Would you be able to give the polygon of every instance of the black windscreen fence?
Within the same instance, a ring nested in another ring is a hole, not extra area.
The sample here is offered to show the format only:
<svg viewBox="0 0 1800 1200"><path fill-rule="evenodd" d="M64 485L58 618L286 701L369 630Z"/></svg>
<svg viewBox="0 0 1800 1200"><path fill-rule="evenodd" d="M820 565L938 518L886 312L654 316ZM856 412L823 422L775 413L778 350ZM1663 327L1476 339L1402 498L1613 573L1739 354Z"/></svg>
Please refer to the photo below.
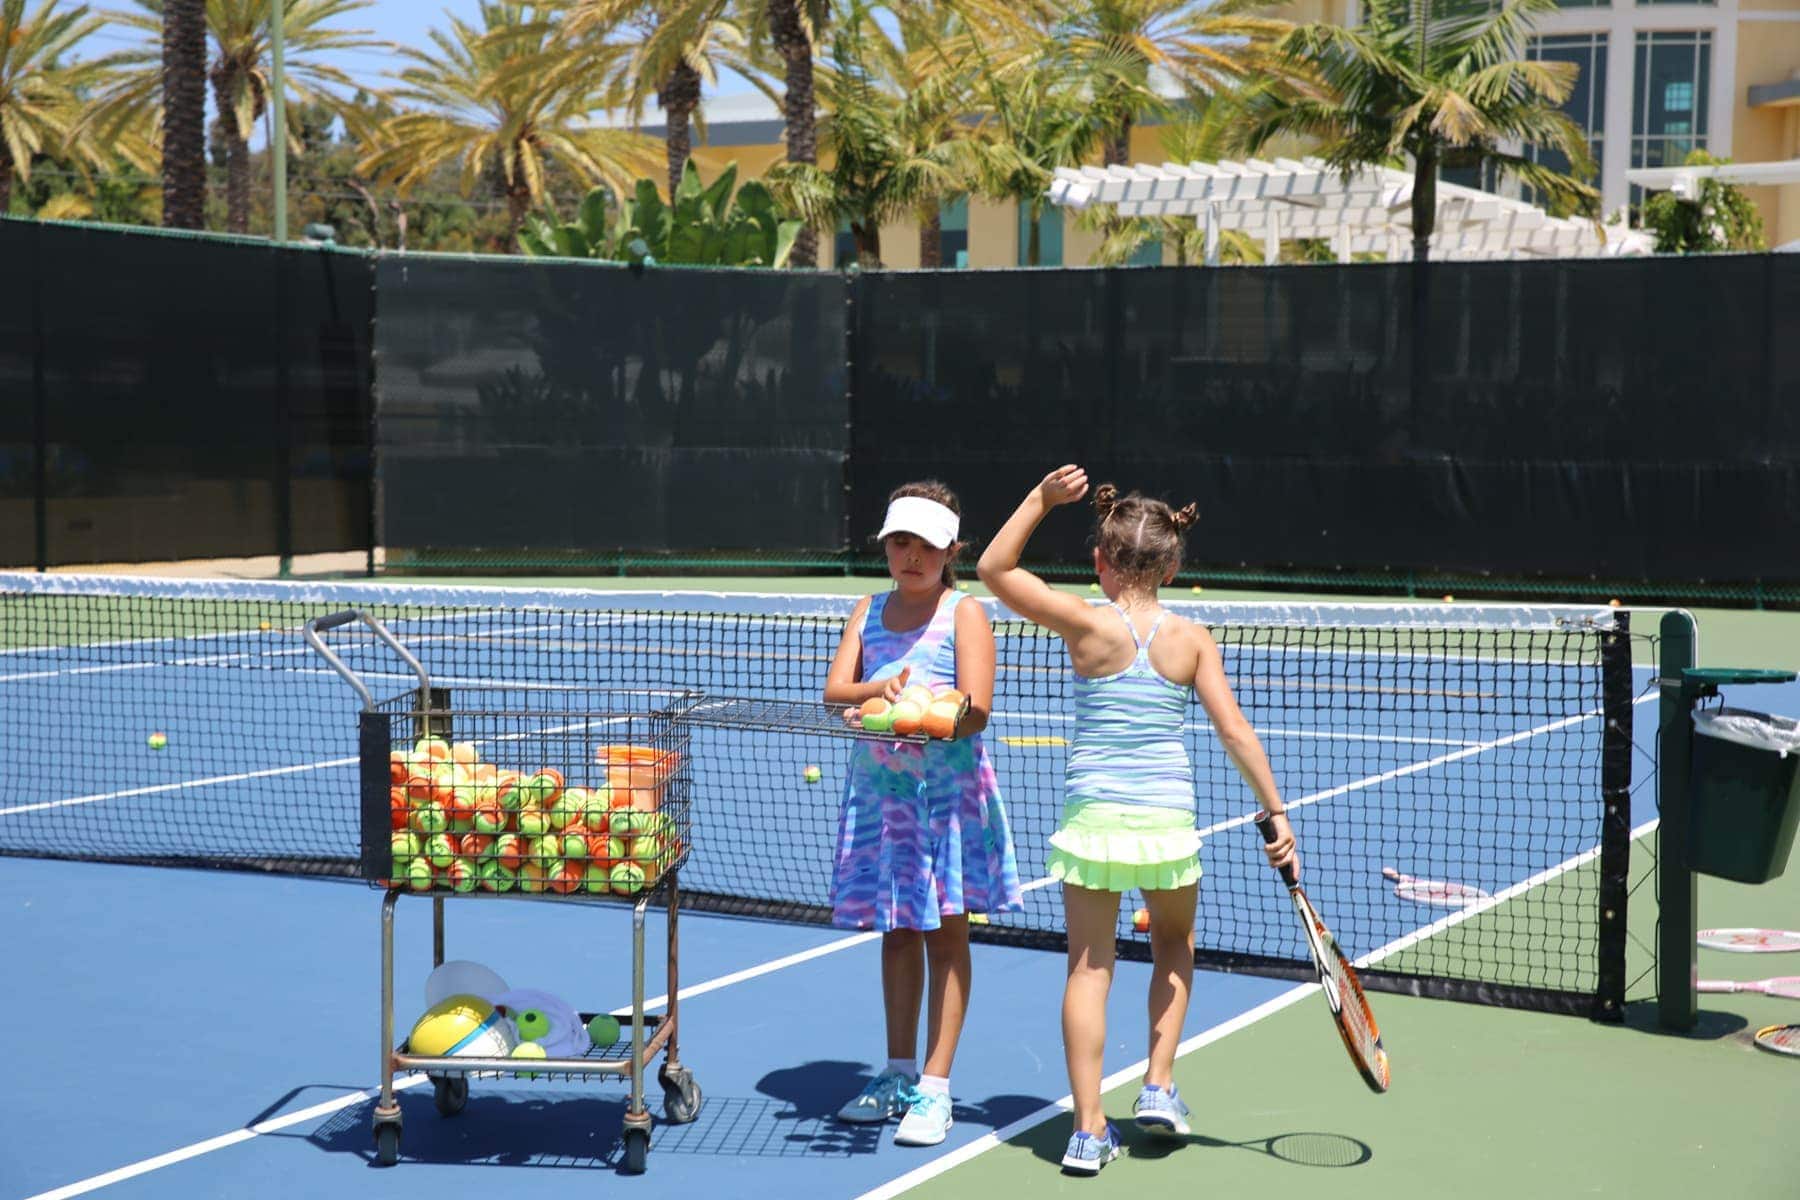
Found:
<svg viewBox="0 0 1800 1200"><path fill-rule="evenodd" d="M1800 575L1800 255L1430 264L1420 311L1412 265L807 274L353 253L0 220L0 561L42 565L388 548L388 562L586 564L694 556L779 566L866 561L890 489L912 478L941 477L962 495L967 536L979 546L1048 467L1077 460L1099 477L1202 509L1189 557L1195 568L1280 573L1437 573L1530 579L1791 585ZM1087 557L1087 521L1059 516L1032 543L1033 561L1074 566Z"/></svg>
<svg viewBox="0 0 1800 1200"><path fill-rule="evenodd" d="M842 276L758 271L711 272L525 261L386 258L378 266L379 461L383 542L390 547L662 552L678 549L835 552L843 543L848 441L845 402L845 284Z"/></svg>
<svg viewBox="0 0 1800 1200"><path fill-rule="evenodd" d="M0 298L0 552L7 565L55 565L304 553L369 547L371 498L369 338L372 314L372 263L361 255L0 219L0 262L8 267Z"/></svg>

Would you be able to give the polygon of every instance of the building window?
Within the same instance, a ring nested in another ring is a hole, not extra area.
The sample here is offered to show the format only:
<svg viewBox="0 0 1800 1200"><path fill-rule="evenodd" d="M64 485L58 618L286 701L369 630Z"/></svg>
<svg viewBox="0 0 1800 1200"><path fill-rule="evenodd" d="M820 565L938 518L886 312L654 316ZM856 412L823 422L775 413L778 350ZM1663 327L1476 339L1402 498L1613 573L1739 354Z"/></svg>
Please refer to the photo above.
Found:
<svg viewBox="0 0 1800 1200"><path fill-rule="evenodd" d="M1692 150L1704 148L1707 144L1712 34L1704 32L1639 32L1636 41L1633 116L1630 164L1633 168L1681 165Z"/></svg>
<svg viewBox="0 0 1800 1200"><path fill-rule="evenodd" d="M1597 173L1603 161L1608 37L1602 33L1536 37L1529 43L1528 56L1539 61L1573 63L1578 73L1569 95L1559 108L1584 132ZM1568 173L1572 164L1560 150L1549 146L1529 146L1526 153L1532 160L1559 172Z"/></svg>
<svg viewBox="0 0 1800 1200"><path fill-rule="evenodd" d="M1125 266L1162 266L1162 242L1160 236L1148 238L1140 244L1125 261Z"/></svg>
<svg viewBox="0 0 1800 1200"><path fill-rule="evenodd" d="M959 197L939 205L939 245L941 266L948 268L966 268L968 264L968 203L966 197Z"/></svg>
<svg viewBox="0 0 1800 1200"><path fill-rule="evenodd" d="M1038 221L1040 248L1037 266L1061 266L1063 262L1063 216L1061 208L1047 204ZM1029 245L1030 231L1029 206L1021 203L1018 207L1018 225L1017 264L1021 266L1029 265Z"/></svg>

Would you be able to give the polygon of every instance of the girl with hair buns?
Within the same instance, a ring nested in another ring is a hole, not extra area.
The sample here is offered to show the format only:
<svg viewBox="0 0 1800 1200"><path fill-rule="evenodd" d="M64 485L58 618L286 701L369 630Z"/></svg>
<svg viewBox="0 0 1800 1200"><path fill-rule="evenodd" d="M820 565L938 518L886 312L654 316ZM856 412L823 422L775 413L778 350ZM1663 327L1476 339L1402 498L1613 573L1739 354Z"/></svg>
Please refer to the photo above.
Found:
<svg viewBox="0 0 1800 1200"><path fill-rule="evenodd" d="M1085 470L1072 464L1051 472L1025 498L979 560L978 575L1002 603L1062 636L1073 668L1076 705L1061 826L1051 838L1048 875L1062 881L1069 946L1068 975L1061 1012L1073 1104L1074 1129L1061 1165L1070 1173L1094 1174L1120 1153L1118 1134L1100 1107L1106 1000L1112 979L1120 896L1135 888L1145 896L1153 958L1148 1065L1133 1116L1140 1126L1157 1134L1186 1135L1188 1110L1172 1082L1173 1061L1190 997L1196 891L1201 872L1191 769L1181 733L1192 688L1227 753L1273 822L1278 837L1264 849L1276 868L1296 860L1295 844L1266 754L1231 693L1219 650L1208 630L1162 608L1157 590L1172 580L1181 563L1183 535L1196 519L1194 505L1175 511L1163 502L1103 484L1093 490L1097 521L1093 563L1108 604L1100 607L1050 587L1018 563L1033 531L1052 508L1081 500L1090 490Z"/></svg>
<svg viewBox="0 0 1800 1200"><path fill-rule="evenodd" d="M996 777L979 734L989 719L996 666L996 643L982 603L956 590L953 563L959 549L960 511L954 493L937 481L918 481L894 490L879 534L893 585L887 592L860 600L849 617L825 683L824 700L833 705L858 705L880 697L893 702L909 684L935 690L954 688L968 698L968 710L947 737L920 744L859 741L851 752L837 836L831 898L835 925L882 932L881 969L887 1048L887 1064L837 1114L843 1121L874 1124L900 1118L894 1141L905 1146L941 1144L951 1124L950 1072L970 992L969 914L1012 912L1022 907L1014 850ZM921 1073L917 1055L921 1000L927 996L926 1056Z"/></svg>

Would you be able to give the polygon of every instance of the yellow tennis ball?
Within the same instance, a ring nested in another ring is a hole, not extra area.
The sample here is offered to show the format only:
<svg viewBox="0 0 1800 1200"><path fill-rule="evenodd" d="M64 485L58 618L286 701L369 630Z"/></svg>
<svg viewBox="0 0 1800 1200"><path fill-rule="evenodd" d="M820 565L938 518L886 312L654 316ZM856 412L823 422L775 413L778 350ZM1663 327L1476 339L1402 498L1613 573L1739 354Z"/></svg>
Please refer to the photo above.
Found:
<svg viewBox="0 0 1800 1200"><path fill-rule="evenodd" d="M152 732L147 739L147 744L150 749L159 751L165 748L167 744L167 739L166 735L160 732Z"/></svg>

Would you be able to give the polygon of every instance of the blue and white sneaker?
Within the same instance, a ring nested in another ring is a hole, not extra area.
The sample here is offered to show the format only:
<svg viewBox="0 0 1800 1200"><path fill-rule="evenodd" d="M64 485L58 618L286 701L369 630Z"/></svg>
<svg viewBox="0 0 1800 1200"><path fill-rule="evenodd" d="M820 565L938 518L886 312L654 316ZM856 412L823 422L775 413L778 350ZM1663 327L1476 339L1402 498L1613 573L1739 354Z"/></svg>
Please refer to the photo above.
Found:
<svg viewBox="0 0 1800 1200"><path fill-rule="evenodd" d="M1153 1133L1165 1136L1187 1135L1191 1132L1187 1119L1190 1109L1179 1097L1178 1089L1172 1087L1166 1090L1153 1085L1144 1085L1134 1105L1134 1118L1139 1127Z"/></svg>
<svg viewBox="0 0 1800 1200"><path fill-rule="evenodd" d="M1123 1153L1116 1128L1109 1121L1104 1138L1081 1131L1076 1132L1070 1139L1061 1163L1063 1169L1066 1173L1082 1175L1097 1175L1103 1166Z"/></svg>
<svg viewBox="0 0 1800 1200"><path fill-rule="evenodd" d="M908 1108L894 1136L894 1144L909 1146L934 1146L942 1143L953 1123L951 1098L946 1094L921 1091L913 1087L902 1096Z"/></svg>
<svg viewBox="0 0 1800 1200"><path fill-rule="evenodd" d="M876 1075L857 1096L846 1103L837 1113L838 1120L861 1124L879 1124L901 1115L907 1110L904 1095L911 1089L913 1080L901 1072L884 1072Z"/></svg>

